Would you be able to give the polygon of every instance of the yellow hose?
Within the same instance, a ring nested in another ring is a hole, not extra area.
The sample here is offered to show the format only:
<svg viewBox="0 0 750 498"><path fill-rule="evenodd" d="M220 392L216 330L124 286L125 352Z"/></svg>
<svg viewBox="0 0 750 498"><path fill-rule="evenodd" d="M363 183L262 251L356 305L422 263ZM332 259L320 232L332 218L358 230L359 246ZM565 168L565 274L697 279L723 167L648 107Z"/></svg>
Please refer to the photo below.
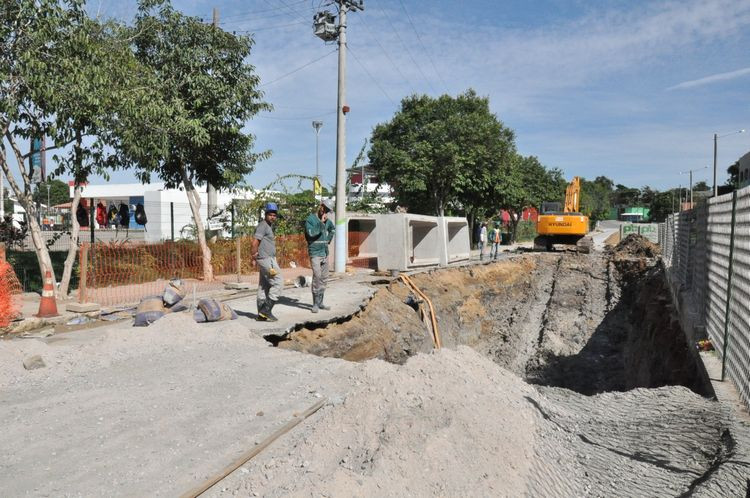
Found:
<svg viewBox="0 0 750 498"><path fill-rule="evenodd" d="M433 305L428 296L422 292L410 278L408 275L402 274L401 277L402 281L427 303L429 308L432 327L432 331L435 348L439 349L443 346L440 337L435 313Z"/></svg>

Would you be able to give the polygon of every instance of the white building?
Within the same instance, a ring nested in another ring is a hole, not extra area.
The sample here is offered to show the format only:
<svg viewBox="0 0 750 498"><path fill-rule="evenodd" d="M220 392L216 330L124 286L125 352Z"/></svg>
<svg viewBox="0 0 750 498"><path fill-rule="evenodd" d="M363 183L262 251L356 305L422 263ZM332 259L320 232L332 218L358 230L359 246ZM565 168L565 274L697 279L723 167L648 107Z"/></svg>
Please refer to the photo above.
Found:
<svg viewBox="0 0 750 498"><path fill-rule="evenodd" d="M163 183L144 184L134 183L132 184L114 184L94 185L88 184L82 187L82 199L87 199L87 204L95 206L100 202L109 210L113 206L118 209L122 203L127 205L130 212L129 230L144 230L144 240L154 242L171 239L173 231L175 240L188 237L193 221L192 213L186 193L183 188L173 189L165 189ZM226 209L234 199L253 199L252 193L247 191L231 193L220 191L217 195L217 212L226 214ZM208 220L207 195L205 186L196 186L201 202L200 212L205 228L209 227ZM137 204L142 204L147 218L146 226L138 225L134 215ZM71 199L73 196L74 185L69 181ZM218 221L215 216L211 221Z"/></svg>
<svg viewBox="0 0 750 498"><path fill-rule="evenodd" d="M386 183L380 183L375 171L371 166L363 166L348 170L350 181L347 202L350 203L361 201L365 196L374 194L377 203L385 205L394 202L393 191L392 187Z"/></svg>
<svg viewBox="0 0 750 498"><path fill-rule="evenodd" d="M750 186L750 151L742 156L739 160L738 177L739 188Z"/></svg>

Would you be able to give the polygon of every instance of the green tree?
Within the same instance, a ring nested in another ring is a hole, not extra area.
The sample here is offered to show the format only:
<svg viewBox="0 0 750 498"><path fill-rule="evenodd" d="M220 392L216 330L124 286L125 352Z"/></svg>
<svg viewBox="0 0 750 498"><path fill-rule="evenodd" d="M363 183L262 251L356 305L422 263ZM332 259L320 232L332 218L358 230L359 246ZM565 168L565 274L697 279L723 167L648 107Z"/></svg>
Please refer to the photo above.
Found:
<svg viewBox="0 0 750 498"><path fill-rule="evenodd" d="M54 153L55 177L65 173L72 175L76 184L72 206L75 211L80 195L80 186L93 171L104 176L115 166L122 149L147 152L152 141L148 138L134 137L133 129L149 127L149 114L162 118L164 106L156 110L148 103L154 101L151 91L154 80L135 60L125 28L115 23L100 23L87 17L82 0L22 0L15 2L4 2L0 8L0 42L3 46L0 62L0 130L20 169L20 184L9 172L9 164L5 155L0 155L0 163L19 202L26 211L29 230L43 276L47 270L55 277L47 247L42 240L31 178L30 154L21 153L21 143L34 138L49 137L52 145L46 149ZM78 225L74 216L69 252L60 286L60 294L66 293L77 248ZM39 189L41 203L46 204L46 187Z"/></svg>
<svg viewBox="0 0 750 498"><path fill-rule="evenodd" d="M67 183L57 179L48 179L46 182L38 184L34 189L33 194L33 199L35 203L47 205L48 201L48 194L47 185L49 185L49 205L53 206L70 202L70 189Z"/></svg>
<svg viewBox="0 0 750 498"><path fill-rule="evenodd" d="M673 213L675 209L679 209L678 205L679 201L679 194L678 189L672 189L670 190L661 192L655 191L650 203L648 204L651 221L656 222L662 222L666 219L667 215Z"/></svg>
<svg viewBox="0 0 750 498"><path fill-rule="evenodd" d="M525 208L532 207L540 208L543 202L560 200L564 197L565 181L560 170L555 168L548 169L534 156L526 156L515 155L510 165L503 169L499 181L494 186L493 196L498 202L498 207L510 213L510 217L512 240L516 240L518 228L518 223Z"/></svg>
<svg viewBox="0 0 750 498"><path fill-rule="evenodd" d="M5 145L0 148L0 165L16 198L26 212L28 228L37 257L42 277L48 271L55 277L48 250L41 236L37 208L33 198L30 154L21 152L23 143L35 138L51 137L53 144L48 150L64 152L60 162L64 164L70 158L82 159L88 147L84 145L84 130L70 123L93 120L92 109L86 105L89 100L106 99L115 93L122 81L108 72L109 67L99 65L95 55L99 53L109 57L109 50L101 48L91 35L96 32L103 33L102 26L87 17L81 0L58 1L54 0L20 0L0 4L0 131ZM21 178L20 183L10 171L10 164L5 154L8 149L14 154ZM111 107L105 110L96 107L97 118L122 119ZM105 145L95 139L92 148L102 151ZM74 241L70 251L75 255Z"/></svg>
<svg viewBox="0 0 750 498"><path fill-rule="evenodd" d="M592 222L609 218L611 203L611 181L607 181L606 177L598 177L593 181L588 181L581 178L581 190L580 209L581 213L589 217Z"/></svg>
<svg viewBox="0 0 750 498"><path fill-rule="evenodd" d="M618 183L612 193L612 202L615 207L630 207L634 206L638 203L640 196L640 190L636 188L632 188Z"/></svg>
<svg viewBox="0 0 750 498"><path fill-rule="evenodd" d="M437 98L415 95L402 99L400 109L390 121L376 126L372 135L369 159L379 178L393 187L398 204L409 206L411 212L443 215L449 207L471 208L480 195L489 192L498 170L514 149L514 132L505 127L489 109L489 99L478 97L472 89L454 98L445 94Z"/></svg>
<svg viewBox="0 0 750 498"><path fill-rule="evenodd" d="M204 279L212 280L211 255L200 214L200 199L195 185L209 183L219 189L236 187L253 168L257 161L268 156L271 152L253 153L254 135L243 131L246 122L261 110L269 110L270 106L262 101L262 95L258 90L259 79L253 66L247 63L253 43L251 37L237 36L175 11L167 0L141 0L133 32L137 57L156 74L160 83L151 89L174 108L172 124L161 130L140 130L141 135L158 135L169 145L162 157L132 156L137 178L147 183L154 174L169 187L181 185L185 188L191 208L203 257Z"/></svg>
<svg viewBox="0 0 750 498"><path fill-rule="evenodd" d="M739 185L739 161L737 161L727 168L727 173L729 177L726 182L726 185L731 186L737 188Z"/></svg>

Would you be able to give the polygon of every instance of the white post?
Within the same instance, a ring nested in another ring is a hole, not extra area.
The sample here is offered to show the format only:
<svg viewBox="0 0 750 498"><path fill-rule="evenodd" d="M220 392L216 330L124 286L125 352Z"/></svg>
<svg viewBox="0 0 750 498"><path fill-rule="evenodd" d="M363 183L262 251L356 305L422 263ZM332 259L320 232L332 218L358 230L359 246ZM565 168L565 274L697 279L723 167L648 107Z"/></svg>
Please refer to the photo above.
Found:
<svg viewBox="0 0 750 498"><path fill-rule="evenodd" d="M346 174L345 157L346 153L345 140L346 136L345 131L346 118L343 109L346 99L346 88L345 84L346 68L346 15L348 8L345 2L340 2L338 48L338 91L337 114L336 185L336 205L335 218L336 222L335 243L335 257L334 272L344 274L347 260L347 234L346 205Z"/></svg>

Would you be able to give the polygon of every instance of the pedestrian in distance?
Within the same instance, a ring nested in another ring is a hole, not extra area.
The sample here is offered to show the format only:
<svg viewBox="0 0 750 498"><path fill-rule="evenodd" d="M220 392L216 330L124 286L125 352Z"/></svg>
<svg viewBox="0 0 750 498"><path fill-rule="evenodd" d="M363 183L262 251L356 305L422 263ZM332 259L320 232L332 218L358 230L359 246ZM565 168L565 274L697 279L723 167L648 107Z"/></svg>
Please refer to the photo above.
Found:
<svg viewBox="0 0 750 498"><path fill-rule="evenodd" d="M482 222L481 225L478 244L479 251L480 261L483 260L484 252L484 248L487 242L488 233L487 230L487 222Z"/></svg>
<svg viewBox="0 0 750 498"><path fill-rule="evenodd" d="M496 260L498 255L499 249L500 244L502 239L500 225L500 221L495 221L493 228L489 232L488 236L491 249L490 250L490 259Z"/></svg>
<svg viewBox="0 0 750 498"><path fill-rule="evenodd" d="M308 252L313 273L312 286L312 298L313 302L312 313L316 313L320 310L327 310L331 308L323 304L327 278L329 274L329 243L334 238L335 226L329 217L334 208L332 200L323 200L315 213L311 213L307 218L305 224L305 235L308 246Z"/></svg>
<svg viewBox="0 0 750 498"><path fill-rule="evenodd" d="M475 244L476 248L479 248L480 241L481 227L481 223L477 220L474 226L473 241L474 245Z"/></svg>
<svg viewBox="0 0 750 498"><path fill-rule="evenodd" d="M281 296L283 285L283 280L276 256L275 236L273 230L278 214L278 207L276 203L270 202L265 205L264 219L260 221L256 227L252 245L252 256L258 265L259 271L259 281L257 293L257 321L275 321L279 320L272 313L273 308Z"/></svg>

